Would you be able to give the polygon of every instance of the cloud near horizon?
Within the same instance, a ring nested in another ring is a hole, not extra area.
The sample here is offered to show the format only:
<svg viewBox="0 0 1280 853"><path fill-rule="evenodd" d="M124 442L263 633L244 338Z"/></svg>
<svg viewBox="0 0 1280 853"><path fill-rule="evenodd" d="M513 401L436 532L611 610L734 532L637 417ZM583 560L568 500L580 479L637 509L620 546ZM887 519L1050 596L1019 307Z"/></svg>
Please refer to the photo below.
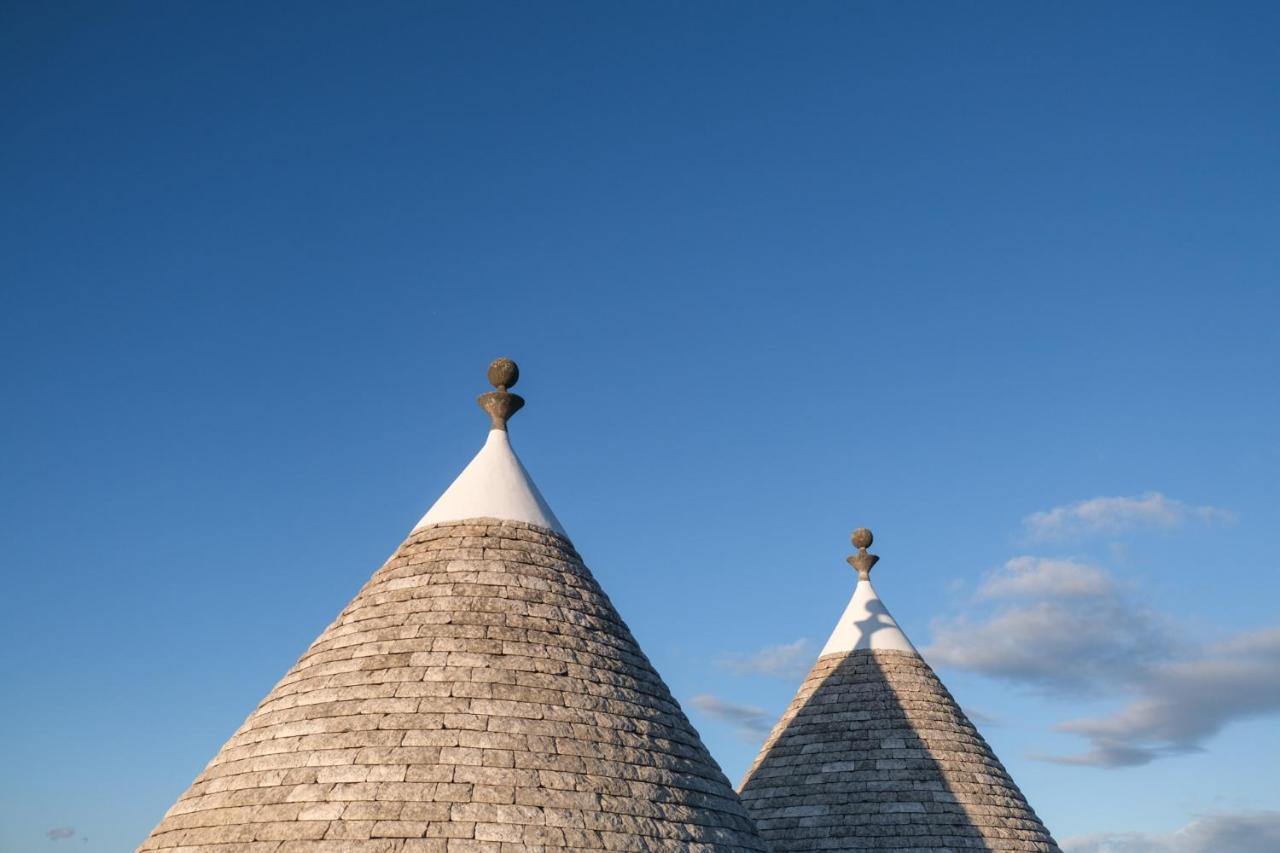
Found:
<svg viewBox="0 0 1280 853"><path fill-rule="evenodd" d="M1019 556L985 578L977 593L979 602L996 604L996 612L976 617L970 614L934 620L932 640L922 652L937 665L965 670L1054 693L1091 694L1133 682L1150 663L1171 657L1175 648L1171 634L1160 615L1134 605L1122 593L1120 585L1101 567L1076 561Z"/></svg>
<svg viewBox="0 0 1280 853"><path fill-rule="evenodd" d="M47 831L46 836L52 841L57 841L72 838L77 833L74 828L68 826L64 826L51 829Z"/></svg>
<svg viewBox="0 0 1280 853"><path fill-rule="evenodd" d="M1207 740L1234 721L1280 712L1280 626L1244 633L1210 645L1189 646L1177 639L1164 615L1133 605L1120 584L1101 568L1082 562L1025 557L1014 558L984 580L975 600L978 605L995 605L995 611L937 620L925 656L938 665L973 672L1057 695L1096 696L1116 691L1130 700L1111 715L1063 722L1056 729L1086 738L1091 748L1076 755L1033 757L1055 763L1113 768L1142 765L1163 757L1199 751Z"/></svg>
<svg viewBox="0 0 1280 853"><path fill-rule="evenodd" d="M1140 527L1174 529L1192 521L1207 523L1232 522L1237 518L1233 512L1213 506L1194 506L1168 497L1153 490L1138 496L1101 496L1033 513L1023 518L1023 526L1029 538L1035 541L1058 540L1072 535L1093 534L1113 534Z"/></svg>
<svg viewBox="0 0 1280 853"><path fill-rule="evenodd" d="M1244 633L1207 648L1193 658L1153 666L1143 677L1136 699L1115 713L1104 717L1074 720L1059 724L1058 730L1080 735L1091 740L1092 750L1081 755L1047 758L1057 763L1111 767L1143 765L1159 757L1200 751L1202 743L1233 721L1280 712L1280 627Z"/></svg>
<svg viewBox="0 0 1280 853"><path fill-rule="evenodd" d="M1280 849L1280 811L1261 810L1245 812L1216 814L1199 817L1174 832L1161 834L1133 833L1105 833L1077 836L1064 839L1061 845L1065 853L1223 853L1272 853Z"/></svg>

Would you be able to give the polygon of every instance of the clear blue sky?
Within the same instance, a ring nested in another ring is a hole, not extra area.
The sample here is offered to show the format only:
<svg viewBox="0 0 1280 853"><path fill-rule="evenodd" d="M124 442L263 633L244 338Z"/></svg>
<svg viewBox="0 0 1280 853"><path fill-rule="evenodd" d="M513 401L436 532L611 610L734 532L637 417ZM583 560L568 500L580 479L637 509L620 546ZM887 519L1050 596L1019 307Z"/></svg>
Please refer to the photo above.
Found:
<svg viewBox="0 0 1280 853"><path fill-rule="evenodd" d="M6 615L0 622L0 852L129 850L479 448L486 422L472 400L494 355L516 357L528 406L512 424L515 445L560 519L733 780L742 775L760 739L698 696L777 715L852 591L847 532L863 523L876 529L880 594L939 667L1057 836L1168 832L1208 813L1223 821L1278 808L1280 683L1214 681L1225 660L1273 672L1280 475L1280 6L1268 3L579 3L569 4L3 3L0 14L0 542ZM1123 731L1116 714L1186 694L1224 696L1198 716ZM1069 645L999 649L1007 628ZM1055 587L1068 558L1090 590Z"/></svg>

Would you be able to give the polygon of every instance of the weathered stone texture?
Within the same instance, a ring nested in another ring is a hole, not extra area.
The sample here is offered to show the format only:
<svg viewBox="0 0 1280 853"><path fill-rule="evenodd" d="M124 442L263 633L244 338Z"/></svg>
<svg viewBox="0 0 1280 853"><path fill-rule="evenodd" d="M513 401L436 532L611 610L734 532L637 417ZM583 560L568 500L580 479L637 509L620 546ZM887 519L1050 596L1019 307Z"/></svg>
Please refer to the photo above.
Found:
<svg viewBox="0 0 1280 853"><path fill-rule="evenodd" d="M191 853L480 853L565 850L712 852L766 850L732 788L568 540L527 523L483 519L435 525L415 531L275 687L166 815L139 850Z"/></svg>
<svg viewBox="0 0 1280 853"><path fill-rule="evenodd" d="M766 742L741 786L741 795L760 832L776 853L810 853L814 851L889 850L929 853L967 850L1060 852L1058 847L979 733L923 659L911 652L862 650L821 657Z"/></svg>

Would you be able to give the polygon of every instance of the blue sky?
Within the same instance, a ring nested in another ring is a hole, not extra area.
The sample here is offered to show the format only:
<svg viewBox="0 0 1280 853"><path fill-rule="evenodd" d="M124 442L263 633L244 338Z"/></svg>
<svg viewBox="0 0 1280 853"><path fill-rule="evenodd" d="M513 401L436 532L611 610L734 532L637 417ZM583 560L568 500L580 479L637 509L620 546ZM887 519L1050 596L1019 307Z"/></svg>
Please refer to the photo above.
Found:
<svg viewBox="0 0 1280 853"><path fill-rule="evenodd" d="M0 7L0 396L0 546L7 607L0 653L0 851L130 849L481 446L486 420L471 402L494 355L517 358L528 405L513 424L513 441L541 489L730 777L737 781L848 600L848 531L875 528L879 592L981 727L1052 831L1078 851L1196 851L1280 831L1272 774L1280 755L1280 622L1276 591L1280 225L1280 6L1259 3L703 4L5 4Z"/></svg>

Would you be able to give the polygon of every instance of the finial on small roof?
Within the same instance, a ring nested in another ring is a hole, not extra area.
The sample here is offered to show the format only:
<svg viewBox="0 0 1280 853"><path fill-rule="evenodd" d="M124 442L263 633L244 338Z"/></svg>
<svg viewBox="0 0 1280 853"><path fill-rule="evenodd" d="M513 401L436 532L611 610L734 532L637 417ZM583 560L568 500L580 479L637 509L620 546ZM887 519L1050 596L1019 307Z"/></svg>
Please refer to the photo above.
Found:
<svg viewBox="0 0 1280 853"><path fill-rule="evenodd" d="M869 581L870 577L870 571L879 559L877 555L868 553L867 549L874 541L873 534L869 528L859 528L852 532L851 543L859 550L856 555L847 558L848 563L857 570L860 581L864 580Z"/></svg>
<svg viewBox="0 0 1280 853"><path fill-rule="evenodd" d="M507 392L519 380L519 368L513 360L504 357L496 359L490 364L487 374L488 380L497 390L480 395L477 399L478 404L491 416L491 429L506 431L508 420L523 407L525 401L521 396Z"/></svg>

